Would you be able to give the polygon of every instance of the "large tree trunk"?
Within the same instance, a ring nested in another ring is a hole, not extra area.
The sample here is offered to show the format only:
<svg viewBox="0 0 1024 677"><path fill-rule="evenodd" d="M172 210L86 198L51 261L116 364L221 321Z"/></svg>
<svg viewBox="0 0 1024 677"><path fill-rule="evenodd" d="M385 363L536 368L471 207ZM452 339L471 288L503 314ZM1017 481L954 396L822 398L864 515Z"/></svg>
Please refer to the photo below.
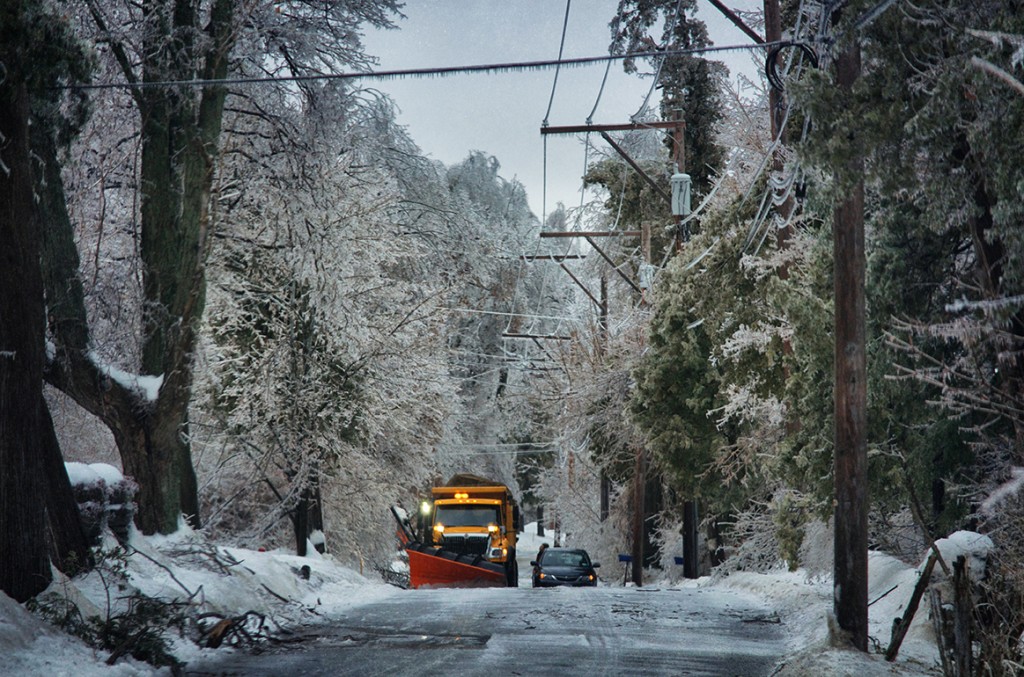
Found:
<svg viewBox="0 0 1024 677"><path fill-rule="evenodd" d="M79 508L75 498L48 407L44 401L40 404L42 415L42 463L46 486L45 500L52 558L58 569L70 576L92 567L93 560L88 538L82 524Z"/></svg>
<svg viewBox="0 0 1024 677"><path fill-rule="evenodd" d="M308 540L310 532L309 525L310 495L310 491L308 485L301 490L298 502L294 510L293 519L294 532L296 543L296 554L301 557L307 556L308 552Z"/></svg>
<svg viewBox="0 0 1024 677"><path fill-rule="evenodd" d="M136 93L142 116L141 199L141 248L144 296L148 310L144 318L142 373L165 377L158 399L143 425L117 440L125 468L139 482L139 527L146 533L175 531L183 513L195 528L200 525L197 484L188 437L188 410L193 384L193 355L205 300L205 263L209 239L209 203L225 96L224 87L207 87L197 101L193 88L183 86L146 89ZM176 2L173 14L164 13L156 0L144 4L150 29L146 53L156 55L143 64L143 81L192 80L197 74L207 80L226 76L233 7L231 0L216 1L206 30L211 44L200 64L193 61L194 47L189 38L201 21L189 3Z"/></svg>
<svg viewBox="0 0 1024 677"><path fill-rule="evenodd" d="M52 579L47 550L43 468L42 378L45 359L44 339L45 323L43 284L40 270L41 230L33 199L33 184L28 135L29 104L27 91L15 60L8 61L0 49L0 61L7 62L5 82L0 85L0 137L5 141L0 151L0 257L0 590L21 603L45 589Z"/></svg>
<svg viewBox="0 0 1024 677"><path fill-rule="evenodd" d="M75 249L55 152L46 147L47 185L41 190L49 217L59 227L47 249L48 289L51 293L51 328L58 349L46 378L111 428L126 472L139 484L137 524L144 533L169 533L177 529L182 514L199 527L198 488L188 440L188 412L193 380L193 357L205 296L205 267L210 228L208 208L225 96L224 87L206 86L199 95L193 87L162 86L131 90L142 120L141 194L141 241L144 299L141 374L164 377L160 391L153 402L132 386L116 382L88 357L89 333ZM232 39L233 0L216 0L204 27L192 3L170 0L146 0L143 4L146 26L142 78L143 82L224 78ZM131 60L116 42L112 46L129 82L137 81ZM204 50L197 50L193 40L205 32ZM131 372L133 365L117 365ZM95 15L101 31L103 18Z"/></svg>

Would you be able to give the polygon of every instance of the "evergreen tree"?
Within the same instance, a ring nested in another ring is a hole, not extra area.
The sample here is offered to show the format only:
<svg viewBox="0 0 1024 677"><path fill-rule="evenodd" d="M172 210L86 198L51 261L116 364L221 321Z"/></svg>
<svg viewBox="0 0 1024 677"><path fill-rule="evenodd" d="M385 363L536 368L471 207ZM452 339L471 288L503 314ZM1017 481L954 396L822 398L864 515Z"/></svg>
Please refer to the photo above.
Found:
<svg viewBox="0 0 1024 677"><path fill-rule="evenodd" d="M4 243L0 257L0 554L0 590L21 603L47 587L51 580L50 545L56 545L56 566L72 573L67 557L75 556L78 567L87 563L88 552L43 394L47 313L41 260L45 245L47 223L39 207L39 195L45 192L45 177L40 177L32 140L44 139L49 149L66 140L75 130L82 111L59 87L87 78L89 63L68 27L49 3L10 1L0 3L0 62L3 72L0 86L0 239Z"/></svg>
<svg viewBox="0 0 1024 677"><path fill-rule="evenodd" d="M727 71L723 64L706 59L701 55L684 54L665 57L660 67L655 66L658 76L657 87L661 89L660 112L663 120L681 120L685 123L683 156L685 160L684 170L693 177L694 192L698 195L706 194L722 165L723 153L716 139L717 129L722 117L720 94L721 83ZM611 49L613 53L626 55L640 51L654 51L661 46L666 50L689 50L711 46L705 23L695 18L697 0L620 0L618 12L611 24L613 38ZM659 43L648 32L660 24L664 28ZM626 59L625 64L627 72L636 72L635 60ZM666 141L675 158L674 138L669 136ZM655 57L651 61L656 63L663 58Z"/></svg>

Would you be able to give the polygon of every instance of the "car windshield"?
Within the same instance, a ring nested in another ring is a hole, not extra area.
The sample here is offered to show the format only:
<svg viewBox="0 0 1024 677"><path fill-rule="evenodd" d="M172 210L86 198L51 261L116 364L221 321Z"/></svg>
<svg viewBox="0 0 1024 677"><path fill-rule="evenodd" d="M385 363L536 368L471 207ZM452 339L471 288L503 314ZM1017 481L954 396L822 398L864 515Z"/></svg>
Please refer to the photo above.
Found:
<svg viewBox="0 0 1024 677"><path fill-rule="evenodd" d="M462 505L450 506L438 505L436 511L435 524L441 524L447 527L464 527L468 526L479 527L485 527L491 524L500 524L499 512L497 506L480 506Z"/></svg>
<svg viewBox="0 0 1024 677"><path fill-rule="evenodd" d="M588 556L585 552L579 551L567 551L547 550L542 557L541 564L545 566L585 567L590 565Z"/></svg>

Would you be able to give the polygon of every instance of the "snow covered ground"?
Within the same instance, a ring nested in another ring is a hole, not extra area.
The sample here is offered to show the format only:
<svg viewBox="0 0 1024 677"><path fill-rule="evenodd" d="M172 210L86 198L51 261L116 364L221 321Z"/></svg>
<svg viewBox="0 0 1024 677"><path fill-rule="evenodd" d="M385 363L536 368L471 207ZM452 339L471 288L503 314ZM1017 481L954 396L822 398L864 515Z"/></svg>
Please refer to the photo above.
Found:
<svg viewBox="0 0 1024 677"><path fill-rule="evenodd" d="M148 595L191 600L203 610L234 617L250 610L265 615L271 625L307 624L384 597L402 594L402 590L343 566L327 555L300 558L282 551L266 552L218 547L184 528L168 538L134 535L130 545L137 551L124 561L129 584ZM736 573L719 580L707 579L660 585L741 591L758 596L779 615L792 652L778 675L938 675L938 659L926 606L919 610L895 664L886 663L878 653L862 654L829 646L826 618L831 605L831 583L827 580L812 580L803 571L768 574ZM0 594L0 653L5 674L88 677L169 674L128 658L120 658L113 666L105 664L109 653L91 649L78 640L59 631L8 598ZM871 553L870 582L871 607L871 635L884 651L893 619L899 616L918 578L915 569L881 553ZM93 573L72 581L58 580L50 591L76 601L83 612L101 615L125 593L106 577ZM939 544L948 559L962 552L984 552L989 539L963 531ZM226 650L199 648L189 641L174 638L173 653L185 662ZM528 562L541 540L527 532L521 545L524 584L528 584ZM620 585L614 566L604 568L605 585ZM302 576L302 566L309 566L309 580Z"/></svg>

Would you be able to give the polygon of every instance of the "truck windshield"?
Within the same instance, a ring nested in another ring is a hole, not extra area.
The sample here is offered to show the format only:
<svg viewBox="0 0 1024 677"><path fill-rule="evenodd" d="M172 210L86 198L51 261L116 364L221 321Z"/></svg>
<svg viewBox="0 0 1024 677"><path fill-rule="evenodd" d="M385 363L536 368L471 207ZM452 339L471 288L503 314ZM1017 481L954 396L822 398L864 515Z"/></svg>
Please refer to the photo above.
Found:
<svg viewBox="0 0 1024 677"><path fill-rule="evenodd" d="M463 527L468 526L485 527L491 524L497 525L501 523L497 506L474 506L464 505L450 506L438 505L436 511L435 524L442 524L446 527Z"/></svg>

